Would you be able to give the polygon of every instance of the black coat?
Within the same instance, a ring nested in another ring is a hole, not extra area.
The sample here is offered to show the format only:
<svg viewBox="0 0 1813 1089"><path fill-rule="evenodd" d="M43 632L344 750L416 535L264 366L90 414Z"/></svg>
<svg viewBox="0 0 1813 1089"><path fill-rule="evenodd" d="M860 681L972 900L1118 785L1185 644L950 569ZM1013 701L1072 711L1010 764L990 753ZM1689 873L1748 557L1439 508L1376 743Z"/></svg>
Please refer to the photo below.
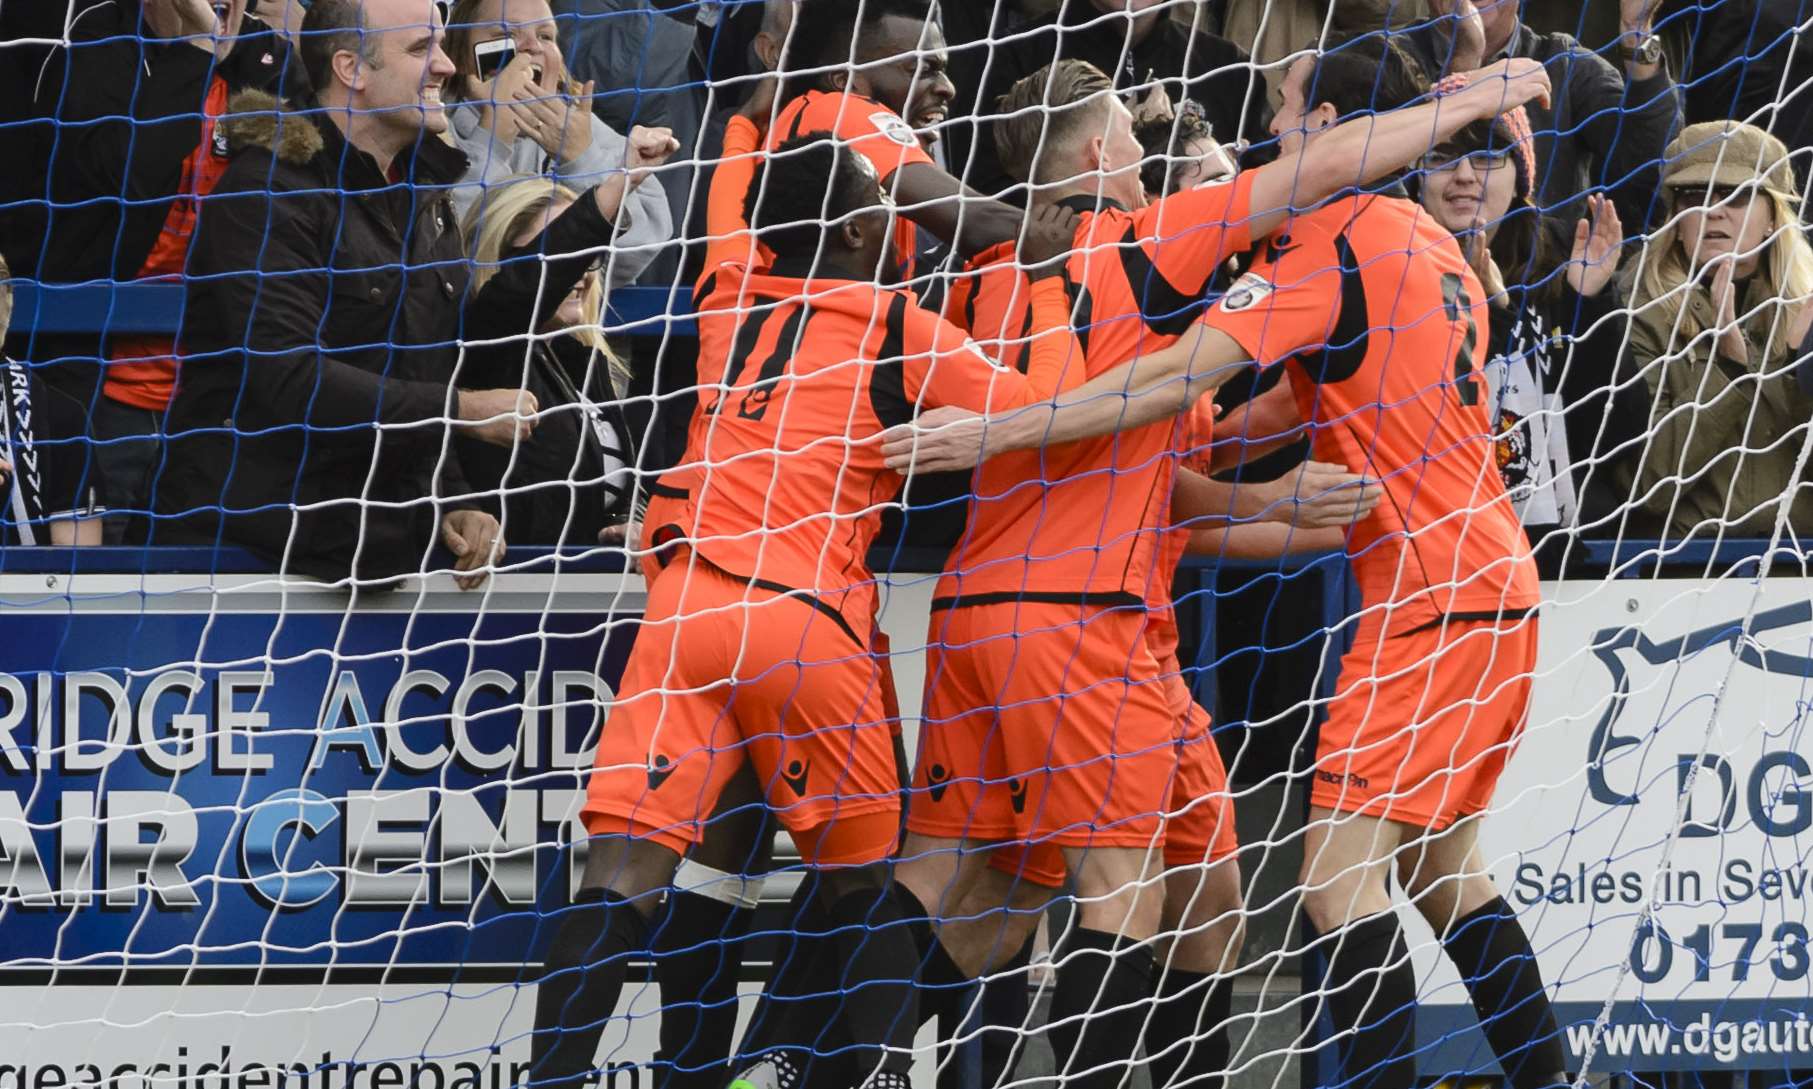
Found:
<svg viewBox="0 0 1813 1089"><path fill-rule="evenodd" d="M203 110L213 76L219 75L232 95L251 89L295 97L306 89L306 81L282 36L248 15L233 50L217 63L212 54L185 43L147 42L138 38L138 6L115 1L84 11L68 54L66 81L38 89L39 107L60 120L50 171L51 223L39 278L52 282L135 278L157 240L178 192L184 162L201 140Z"/></svg>
<svg viewBox="0 0 1813 1089"><path fill-rule="evenodd" d="M466 304L463 337L470 343L457 380L465 388L528 388L542 410L532 436L513 450L466 437L456 440L461 462L471 484L501 518L505 538L514 546L596 545L599 530L622 512L634 459L629 429L604 359L572 336L530 337L525 334L544 326L612 235L612 227L589 191L553 221L523 255L509 256Z"/></svg>
<svg viewBox="0 0 1813 1089"><path fill-rule="evenodd" d="M1681 130L1683 111L1681 94L1665 64L1652 78L1627 85L1624 70L1564 33L1541 33L1521 24L1506 49L1507 56L1539 60L1547 68L1554 88L1549 108L1532 102L1525 106L1534 136L1538 201L1546 213L1571 222L1583 209L1584 194L1602 188L1613 196L1626 236L1642 234L1668 210L1652 206L1660 180L1659 163L1669 142ZM1447 51L1430 28L1399 38L1433 80L1446 69Z"/></svg>
<svg viewBox="0 0 1813 1089"><path fill-rule="evenodd" d="M465 156L432 136L396 162L400 182L386 182L373 159L347 145L338 128L321 112L274 111L275 101L249 94L234 101L230 129L237 150L213 197L204 203L191 252L185 317L178 345L184 361L169 421L168 454L155 490L154 544L232 542L293 570L328 577L382 578L419 570L445 510L476 507L449 440L461 305L470 275L446 189L465 171Z"/></svg>
<svg viewBox="0 0 1813 1089"><path fill-rule="evenodd" d="M71 44L27 65L23 57L14 78L24 80L25 100L8 108L55 121L22 126L7 146L0 202L14 202L0 213L0 237L15 276L32 275L52 283L134 279L156 242L176 197L184 162L201 140L203 109L215 74L234 92L306 87L306 80L284 38L248 14L233 50L222 60L189 44L139 39L139 5L125 0L104 0L83 6L70 30ZM15 351L41 365L43 379L87 405L98 395L101 370L97 361L108 351L102 331L32 337L33 330L23 327L9 342Z"/></svg>

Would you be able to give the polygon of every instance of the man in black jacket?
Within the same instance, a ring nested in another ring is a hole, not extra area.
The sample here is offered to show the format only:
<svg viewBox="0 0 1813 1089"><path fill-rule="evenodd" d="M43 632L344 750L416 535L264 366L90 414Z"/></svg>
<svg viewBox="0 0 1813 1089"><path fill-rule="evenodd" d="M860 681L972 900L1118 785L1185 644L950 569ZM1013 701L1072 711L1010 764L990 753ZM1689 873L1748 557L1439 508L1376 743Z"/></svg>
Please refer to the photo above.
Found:
<svg viewBox="0 0 1813 1089"><path fill-rule="evenodd" d="M80 11L71 30L66 76L58 80L52 63L37 89L39 109L58 118L50 175L50 230L32 235L40 278L54 283L177 276L183 272L198 206L222 176L229 160L221 118L232 95L250 89L300 93L306 84L284 39L246 11L247 0L229 0L218 14L207 0L105 0ZM33 346L32 359L61 361L44 369L48 377L82 402L109 488L109 544L122 542L128 515L147 512L164 422L177 373L172 337L100 331L92 335L47 339Z"/></svg>
<svg viewBox="0 0 1813 1089"><path fill-rule="evenodd" d="M1571 221L1578 216L1587 192L1605 191L1613 198L1626 232L1635 236L1656 219L1651 207L1660 179L1659 159L1684 122L1681 95L1662 56L1662 44L1652 31L1656 0L1619 0L1621 34L1611 52L1618 66L1563 33L1540 33L1520 22L1516 0L1433 0L1437 21L1399 39L1433 80L1447 72L1466 72L1505 56L1541 60L1553 78L1553 98L1547 108L1535 101L1524 106L1535 137L1537 204Z"/></svg>
<svg viewBox="0 0 1813 1089"><path fill-rule="evenodd" d="M503 547L496 519L473 501L447 437L450 420L506 446L529 433L536 401L522 390L454 390L459 311L469 273L445 188L463 175L464 157L437 137L447 126L439 92L455 68L440 46L444 32L433 0L315 0L303 25L302 60L318 97L305 110L280 109L274 100L236 99L227 126L237 151L201 215L190 258L181 386L172 405L167 459L156 492L153 543L233 543L280 563L282 569L365 584L424 569L436 532L454 555L462 586L474 586Z"/></svg>

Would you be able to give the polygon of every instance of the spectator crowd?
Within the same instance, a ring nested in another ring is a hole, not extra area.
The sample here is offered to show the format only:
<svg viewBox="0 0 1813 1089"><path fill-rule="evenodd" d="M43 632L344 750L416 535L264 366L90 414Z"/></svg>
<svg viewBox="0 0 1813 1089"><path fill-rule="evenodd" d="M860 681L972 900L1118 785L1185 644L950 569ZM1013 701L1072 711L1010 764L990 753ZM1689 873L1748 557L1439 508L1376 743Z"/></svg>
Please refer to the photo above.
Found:
<svg viewBox="0 0 1813 1089"><path fill-rule="evenodd" d="M7 505L8 540L243 547L288 571L375 584L440 565L473 585L510 545L602 547L620 542L682 445L695 378L690 341L665 323L613 330L613 292L665 287L677 318L712 238L705 195L737 116L765 125L802 77L773 78L797 43L792 0L457 0L103 0L90 4L7 5L0 14L9 64L0 217L12 284L178 283L186 298L179 332L39 329L21 312L6 338L8 364L49 405L24 432L56 452L29 503ZM1273 0L1260 28L1241 5L1130 0L1004 0L943 6L928 32L846 66L969 202L961 229L912 210L952 195L900 171L902 275L935 307L1000 206L1025 203L991 132L1004 90L1061 57L1092 62L1134 108L1152 196L1214 181L1276 154L1268 126L1281 71L1321 33L1388 33L1435 82L1503 57L1535 58L1551 70L1553 96L1435 149L1398 180L1460 242L1489 297L1491 364L1483 375L1507 483L1544 562L1559 567L1579 537L1769 536L1785 505L1789 533L1813 533L1804 451L1813 383L1799 377L1813 291L1813 257L1801 226L1807 160L1790 39L1795 21L1766 0L1732 0L1717 33L1701 30L1705 8L1619 0L1617 34L1590 47L1514 3ZM22 488L18 434L8 431L10 476ZM938 535L931 516L903 532Z"/></svg>

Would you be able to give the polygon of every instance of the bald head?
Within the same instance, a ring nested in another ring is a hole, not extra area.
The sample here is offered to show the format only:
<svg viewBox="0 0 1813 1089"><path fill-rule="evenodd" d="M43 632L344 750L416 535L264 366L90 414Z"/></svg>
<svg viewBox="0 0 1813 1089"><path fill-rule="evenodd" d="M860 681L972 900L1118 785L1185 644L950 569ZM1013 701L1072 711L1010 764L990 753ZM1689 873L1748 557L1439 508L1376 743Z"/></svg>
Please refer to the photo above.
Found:
<svg viewBox="0 0 1813 1089"><path fill-rule="evenodd" d="M777 40L784 38L791 27L797 0L765 0L762 21L758 32L774 36Z"/></svg>
<svg viewBox="0 0 1813 1089"><path fill-rule="evenodd" d="M766 70L773 71L778 69L783 48L791 32L798 0L765 0L761 25L752 43L752 48L757 58Z"/></svg>

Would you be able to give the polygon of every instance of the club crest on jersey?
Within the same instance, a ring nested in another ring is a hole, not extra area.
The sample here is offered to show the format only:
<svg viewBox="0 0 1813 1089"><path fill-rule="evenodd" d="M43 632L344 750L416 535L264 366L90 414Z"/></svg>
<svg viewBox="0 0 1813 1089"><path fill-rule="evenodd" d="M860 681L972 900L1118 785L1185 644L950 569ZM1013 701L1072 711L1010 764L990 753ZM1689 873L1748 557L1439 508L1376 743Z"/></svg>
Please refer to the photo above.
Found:
<svg viewBox="0 0 1813 1089"><path fill-rule="evenodd" d="M1240 312L1255 305L1273 291L1272 285L1262 276L1250 272L1241 276L1229 289L1222 298L1220 305L1224 312Z"/></svg>
<svg viewBox="0 0 1813 1089"><path fill-rule="evenodd" d="M917 145L917 138L911 127L901 118L890 111L883 110L872 114L869 119L878 132L892 141L903 146L909 147Z"/></svg>

